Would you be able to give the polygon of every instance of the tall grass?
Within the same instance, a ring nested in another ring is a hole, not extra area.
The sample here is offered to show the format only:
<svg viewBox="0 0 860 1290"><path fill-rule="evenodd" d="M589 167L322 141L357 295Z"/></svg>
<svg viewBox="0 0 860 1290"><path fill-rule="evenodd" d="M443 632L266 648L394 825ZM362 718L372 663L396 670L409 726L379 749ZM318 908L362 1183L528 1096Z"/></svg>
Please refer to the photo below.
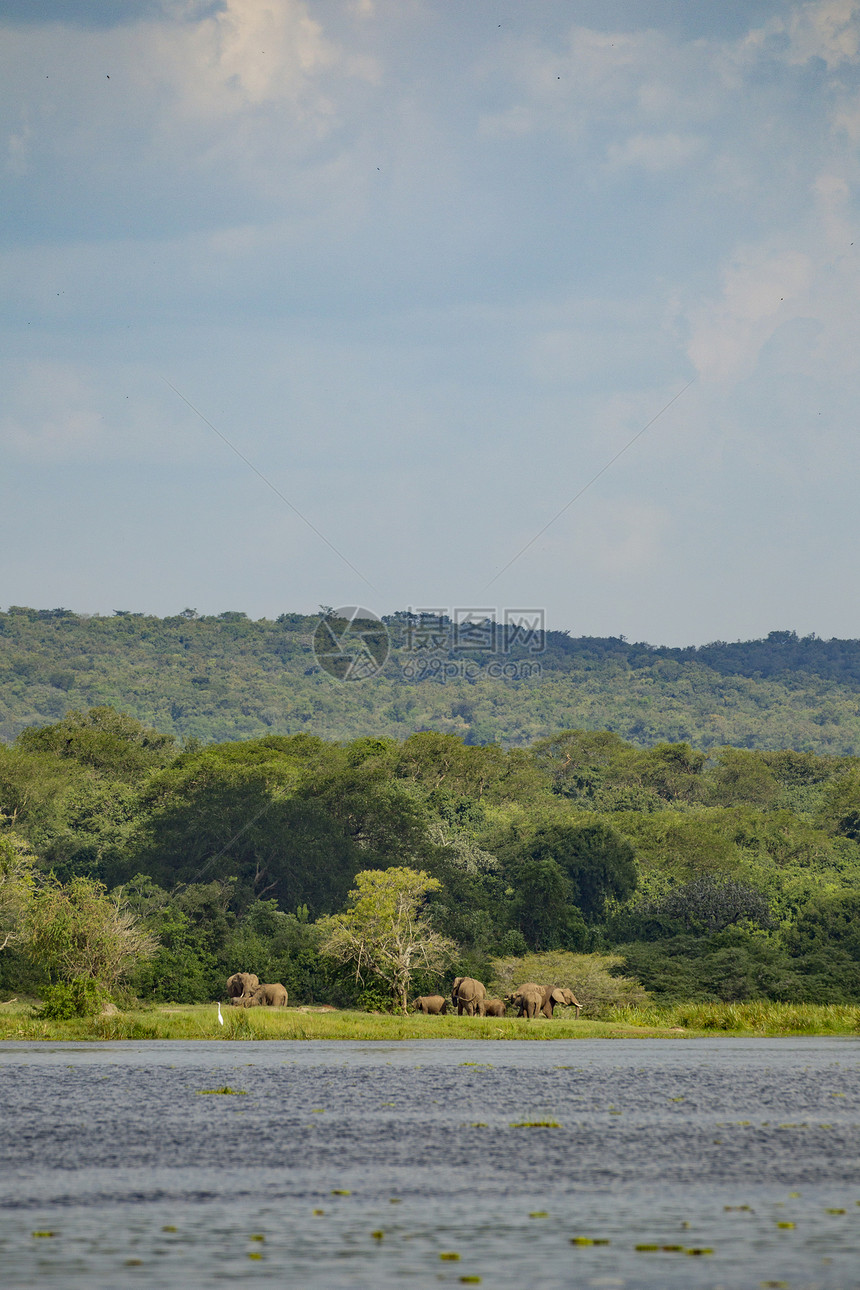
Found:
<svg viewBox="0 0 860 1290"><path fill-rule="evenodd" d="M39 1041L180 1040L343 1040L392 1042L411 1039L544 1041L558 1039L681 1038L713 1033L770 1036L805 1034L860 1035L860 1007L849 1005L791 1005L762 1002L742 1004L682 1004L664 1008L653 1006L615 1008L606 1020L488 1018L399 1016L353 1011L302 1012L297 1009L225 1010L223 1027L219 1025L214 1005L167 1005L90 1018L48 1020L33 1015L32 1009L22 1006L0 1013L0 1040Z"/></svg>
<svg viewBox="0 0 860 1290"><path fill-rule="evenodd" d="M168 1005L105 1016L57 1021L43 1020L24 1008L12 1015L0 1014L0 1040L237 1040L323 1040L392 1041L419 1039L549 1040L563 1038L623 1037L629 1035L670 1035L666 1028L643 1027L625 1020L606 1022L538 1019L531 1022L516 1018L429 1017L418 1013L407 1017L352 1011L304 1013L296 1009L224 1010L224 1027L220 1026L213 1005L190 1006Z"/></svg>
<svg viewBox="0 0 860 1290"><path fill-rule="evenodd" d="M860 1034L860 1006L795 1004L766 1001L739 1003L683 1003L670 1006L616 1007L608 1014L612 1019L642 1026L710 1032L731 1032L774 1036L796 1034Z"/></svg>

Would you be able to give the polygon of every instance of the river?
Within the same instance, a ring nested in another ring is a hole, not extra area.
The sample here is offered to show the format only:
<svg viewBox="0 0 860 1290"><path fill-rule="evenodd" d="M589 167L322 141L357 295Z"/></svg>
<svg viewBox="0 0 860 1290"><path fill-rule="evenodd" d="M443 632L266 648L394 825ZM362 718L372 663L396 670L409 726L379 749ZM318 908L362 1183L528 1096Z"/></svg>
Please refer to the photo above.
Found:
<svg viewBox="0 0 860 1290"><path fill-rule="evenodd" d="M397 1043L251 1041L0 1044L2 1131L0 1182L0 1262L4 1287L204 1287L224 1285L326 1288L481 1284L485 1287L790 1287L860 1287L860 1044L852 1040L802 1038L777 1040L592 1040L537 1042L412 1041Z"/></svg>

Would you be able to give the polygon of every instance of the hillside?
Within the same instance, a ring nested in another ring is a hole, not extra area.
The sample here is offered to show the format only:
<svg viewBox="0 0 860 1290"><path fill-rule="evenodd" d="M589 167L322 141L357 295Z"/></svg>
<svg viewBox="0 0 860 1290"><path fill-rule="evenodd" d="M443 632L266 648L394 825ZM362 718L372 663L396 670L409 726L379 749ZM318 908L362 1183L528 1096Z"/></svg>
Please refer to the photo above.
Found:
<svg viewBox="0 0 860 1290"><path fill-rule="evenodd" d="M191 611L168 619L123 612L107 617L77 615L70 611L12 607L0 616L0 739L10 742L25 728L61 718L67 711L110 704L165 732L206 742L308 732L336 741L368 735L403 737L426 728L459 735L469 744L523 745L564 728L608 729L643 747L665 740L687 740L699 747L787 748L840 755L860 753L860 641L799 638L792 632L774 632L762 640L677 649L548 631L539 643L510 638L494 626L495 642L431 641L418 648L405 614L386 620L392 639L391 654L378 677L342 683L319 668L312 648L318 617L284 613L276 620L252 621L238 611L200 618Z"/></svg>

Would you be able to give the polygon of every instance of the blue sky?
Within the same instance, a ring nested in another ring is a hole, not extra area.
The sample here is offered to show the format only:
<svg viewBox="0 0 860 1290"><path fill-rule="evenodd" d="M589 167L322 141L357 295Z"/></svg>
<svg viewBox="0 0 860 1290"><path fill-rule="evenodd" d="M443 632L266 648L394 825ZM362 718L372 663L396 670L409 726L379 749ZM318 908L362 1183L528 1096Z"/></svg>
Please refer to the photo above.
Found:
<svg viewBox="0 0 860 1290"><path fill-rule="evenodd" d="M105 613L243 610L253 617L360 602L380 613L406 607L543 608L552 627L671 644L751 637L786 628L828 636L860 636L857 487L860 464L860 228L860 0L720 2L709 0L206 0L8 0L0 5L0 108L4 199L0 205L0 602ZM498 572L691 380L681 397L500 577ZM204 417L326 538L327 544L207 426Z"/></svg>

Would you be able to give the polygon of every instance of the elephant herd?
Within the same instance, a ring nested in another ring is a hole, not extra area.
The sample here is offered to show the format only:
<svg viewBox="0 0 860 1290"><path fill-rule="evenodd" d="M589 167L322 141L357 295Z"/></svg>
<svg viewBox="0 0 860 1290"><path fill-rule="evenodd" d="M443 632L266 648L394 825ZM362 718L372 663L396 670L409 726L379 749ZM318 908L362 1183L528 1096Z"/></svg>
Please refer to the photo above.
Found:
<svg viewBox="0 0 860 1290"><path fill-rule="evenodd" d="M456 1006L458 1016L505 1017L507 1006L515 1007L518 1016L531 1020L540 1014L551 1019L555 1005L575 1007L577 1019L582 1007L569 987L545 986L530 982L522 984L502 999L488 997L486 988L481 982L469 977L457 977L453 982L450 1005L448 1000L440 995L420 996L413 1001L412 1008L427 1015L446 1015L450 1006ZM264 1006L275 1007L287 1007L288 993L282 984L261 984L257 976L250 973L236 973L227 978L227 993L233 1006L242 1007Z"/></svg>
<svg viewBox="0 0 860 1290"><path fill-rule="evenodd" d="M256 974L244 973L235 973L227 979L227 993L233 1006L242 1007L262 1006L279 1007L287 1007L288 993L283 984L261 984Z"/></svg>
<svg viewBox="0 0 860 1290"><path fill-rule="evenodd" d="M450 1006L456 1006L458 1015L504 1017L508 1006L514 1006L518 1016L531 1020L540 1014L552 1019L554 1005L575 1007L577 1019L582 1007L569 987L544 986L529 982L519 986L502 999L488 997L486 988L481 982L469 977L457 977L453 983ZM428 1015L446 1015L449 1008L449 1001L440 995L420 996L412 1002L413 1009Z"/></svg>

